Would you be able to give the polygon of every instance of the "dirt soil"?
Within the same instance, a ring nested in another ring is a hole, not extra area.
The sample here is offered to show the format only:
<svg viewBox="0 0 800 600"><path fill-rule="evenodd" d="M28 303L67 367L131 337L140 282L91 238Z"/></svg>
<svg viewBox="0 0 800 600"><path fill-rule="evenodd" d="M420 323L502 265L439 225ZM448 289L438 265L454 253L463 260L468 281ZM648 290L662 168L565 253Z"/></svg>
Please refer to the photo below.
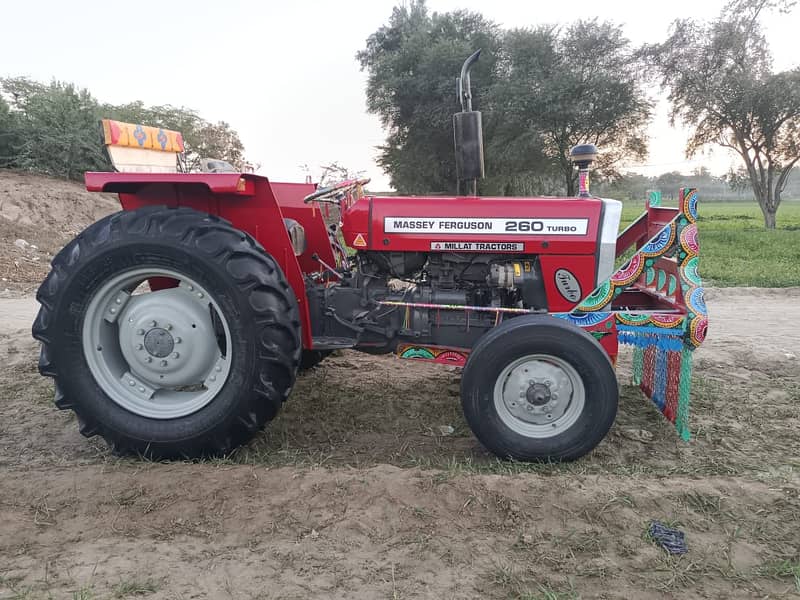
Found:
<svg viewBox="0 0 800 600"><path fill-rule="evenodd" d="M11 291L32 291L48 272L50 258L72 238L90 224L104 216L120 209L116 195L87 192L82 185L74 182L0 169L0 294L8 295L7 288Z"/></svg>
<svg viewBox="0 0 800 600"><path fill-rule="evenodd" d="M37 345L29 336L37 305L31 294L35 279L16 278L0 300L0 508L0 598L48 598L249 599L262 598L548 598L787 598L800 596L800 447L797 441L800 395L800 289L711 289L707 295L711 322L709 340L696 354L692 417L693 441L684 443L634 386L623 386L617 425L593 454L569 465L524 465L496 460L479 447L459 413L459 369L343 352L300 376L293 395L278 418L247 447L221 461L159 463L113 457L100 440L80 437L73 414L54 409L52 383L36 373ZM645 529L654 518L685 531L689 552L671 557L648 540ZM0 257L14 256L3 240L21 238L21 229L4 225ZM630 379L630 353L625 352L618 368L621 382ZM24 239L52 253L45 235L36 239L34 226Z"/></svg>

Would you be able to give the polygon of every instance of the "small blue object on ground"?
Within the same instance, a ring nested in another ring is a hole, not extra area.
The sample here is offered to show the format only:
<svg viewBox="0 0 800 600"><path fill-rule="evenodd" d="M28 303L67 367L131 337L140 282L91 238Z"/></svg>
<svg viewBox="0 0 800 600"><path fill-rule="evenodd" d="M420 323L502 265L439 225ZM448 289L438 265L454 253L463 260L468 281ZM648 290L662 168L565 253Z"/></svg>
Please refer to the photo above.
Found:
<svg viewBox="0 0 800 600"><path fill-rule="evenodd" d="M684 532L677 529L671 528L658 521L651 521L648 531L650 537L670 554L684 554L688 552Z"/></svg>

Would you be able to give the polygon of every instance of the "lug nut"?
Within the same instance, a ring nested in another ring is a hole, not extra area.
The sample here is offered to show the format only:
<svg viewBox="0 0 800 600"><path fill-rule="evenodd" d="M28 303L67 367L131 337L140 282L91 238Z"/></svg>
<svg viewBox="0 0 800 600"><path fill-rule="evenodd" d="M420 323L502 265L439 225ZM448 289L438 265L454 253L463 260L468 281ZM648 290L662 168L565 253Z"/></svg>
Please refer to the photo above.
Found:
<svg viewBox="0 0 800 600"><path fill-rule="evenodd" d="M138 389L140 393L144 393L145 392L145 388L143 387L139 387Z"/></svg>
<svg viewBox="0 0 800 600"><path fill-rule="evenodd" d="M137 335L144 335L145 333L146 332L142 329L138 329L136 332Z"/></svg>
<svg viewBox="0 0 800 600"><path fill-rule="evenodd" d="M213 382L214 381L216 381L216 377L215 375L211 375L209 379Z"/></svg>
<svg viewBox="0 0 800 600"><path fill-rule="evenodd" d="M193 285L188 285L188 289L189 291L193 291L194 289Z"/></svg>
<svg viewBox="0 0 800 600"><path fill-rule="evenodd" d="M221 366L217 365L215 368L215 369L217 372L221 372L222 368Z"/></svg>
<svg viewBox="0 0 800 600"><path fill-rule="evenodd" d="M145 362L150 363L152 362L152 357L148 356L145 358Z"/></svg>
<svg viewBox="0 0 800 600"><path fill-rule="evenodd" d="M143 345L141 344L136 344L136 350L141 350L143 349Z"/></svg>
<svg viewBox="0 0 800 600"><path fill-rule="evenodd" d="M157 322L154 320L152 320L149 325L150 325L151 328L155 328L157 326Z"/></svg>
<svg viewBox="0 0 800 600"><path fill-rule="evenodd" d="M180 337L175 337L174 340L175 343L178 344L182 342L182 338Z"/></svg>
<svg viewBox="0 0 800 600"><path fill-rule="evenodd" d="M197 295L198 298L203 298L204 296L205 295L201 292L198 292Z"/></svg>
<svg viewBox="0 0 800 600"><path fill-rule="evenodd" d="M172 355L173 358L178 359L180 356L181 355L177 352L174 352Z"/></svg>
<svg viewBox="0 0 800 600"><path fill-rule="evenodd" d="M129 385L131 386L135 386L135 381L133 380L129 380Z"/></svg>
<svg viewBox="0 0 800 600"><path fill-rule="evenodd" d="M168 361L166 360L162 360L160 364L161 364L162 367L164 367L168 366Z"/></svg>
<svg viewBox="0 0 800 600"><path fill-rule="evenodd" d="M117 304L121 304L121 300L120 298L116 298L115 303Z"/></svg>
<svg viewBox="0 0 800 600"><path fill-rule="evenodd" d="M109 309L109 312L113 314L116 313L116 308L113 308L113 307Z"/></svg>

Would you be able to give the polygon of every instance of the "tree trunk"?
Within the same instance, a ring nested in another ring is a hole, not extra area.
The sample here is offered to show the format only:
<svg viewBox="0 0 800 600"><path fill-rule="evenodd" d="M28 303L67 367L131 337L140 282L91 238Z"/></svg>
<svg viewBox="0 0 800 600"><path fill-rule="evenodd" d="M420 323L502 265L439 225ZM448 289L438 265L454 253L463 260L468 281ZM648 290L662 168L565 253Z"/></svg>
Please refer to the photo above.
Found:
<svg viewBox="0 0 800 600"><path fill-rule="evenodd" d="M771 229L775 229L776 225L777 204L771 201L770 194L765 193L760 196L757 196L756 199L762 212L764 219L765 228L769 230Z"/></svg>
<svg viewBox="0 0 800 600"><path fill-rule="evenodd" d="M575 180L573 176L573 169L572 164L569 164L569 171L565 173L566 177L566 197L572 197L576 195L575 190Z"/></svg>
<svg viewBox="0 0 800 600"><path fill-rule="evenodd" d="M746 166L747 165L753 191L756 200L762 212L766 229L775 229L776 223L775 214L776 216L777 206L773 201L773 190L766 180L766 174L762 168L758 167L745 157Z"/></svg>
<svg viewBox="0 0 800 600"><path fill-rule="evenodd" d="M774 230L776 227L776 211L767 209L768 210L763 210L764 217L765 223L765 228Z"/></svg>

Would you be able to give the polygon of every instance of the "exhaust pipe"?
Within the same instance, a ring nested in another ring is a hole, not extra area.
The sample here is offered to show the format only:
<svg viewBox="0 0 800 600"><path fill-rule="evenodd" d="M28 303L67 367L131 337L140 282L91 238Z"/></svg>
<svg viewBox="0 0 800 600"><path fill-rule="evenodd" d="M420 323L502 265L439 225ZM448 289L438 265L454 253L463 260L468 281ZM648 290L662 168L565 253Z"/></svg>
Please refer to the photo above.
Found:
<svg viewBox="0 0 800 600"><path fill-rule="evenodd" d="M457 80L457 92L462 111L453 115L455 156L456 160L457 192L472 196L477 196L477 180L484 177L484 162L481 112L472 110L472 97L471 90L470 69L480 56L481 50L479 49L467 58L462 67L460 76Z"/></svg>

